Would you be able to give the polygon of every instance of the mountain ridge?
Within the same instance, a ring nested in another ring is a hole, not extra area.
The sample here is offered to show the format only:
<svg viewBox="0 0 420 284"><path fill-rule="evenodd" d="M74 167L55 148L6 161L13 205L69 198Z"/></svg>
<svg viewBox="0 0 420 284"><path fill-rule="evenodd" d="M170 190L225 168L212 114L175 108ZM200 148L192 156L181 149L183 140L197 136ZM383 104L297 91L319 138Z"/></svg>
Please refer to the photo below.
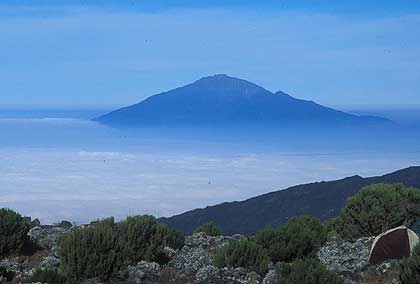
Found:
<svg viewBox="0 0 420 284"><path fill-rule="evenodd" d="M295 98L281 91L272 92L252 82L222 74L204 77L190 84L149 97L142 101L133 105L116 110L95 119L97 121L104 124L114 126L124 126L133 127L147 125L215 125L219 126L228 125L263 125L280 126L293 124L300 125L360 125L389 123L389 120L378 117L354 115L320 105L314 102Z"/></svg>
<svg viewBox="0 0 420 284"><path fill-rule="evenodd" d="M294 186L281 190L271 192L242 201L228 202L193 210L167 218L161 218L161 221L181 231L189 233L197 227L205 223L212 222L219 226L223 233L231 234L238 233L253 233L260 229L270 226L278 226L286 223L289 218L300 215L311 215L326 220L337 216L344 205L347 198L354 195L362 188L368 185L378 183L402 183L407 186L420 187L420 167L410 167L380 176L369 177L365 178L357 175L337 180L316 182Z"/></svg>

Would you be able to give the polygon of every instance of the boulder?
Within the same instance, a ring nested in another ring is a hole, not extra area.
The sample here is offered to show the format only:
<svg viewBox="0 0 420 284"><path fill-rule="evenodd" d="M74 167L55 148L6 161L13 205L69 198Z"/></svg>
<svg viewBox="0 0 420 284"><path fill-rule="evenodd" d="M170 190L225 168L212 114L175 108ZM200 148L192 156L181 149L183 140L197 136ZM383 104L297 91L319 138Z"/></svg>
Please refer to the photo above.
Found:
<svg viewBox="0 0 420 284"><path fill-rule="evenodd" d="M151 263L143 261L139 263L135 266L129 266L127 270L128 278L126 282L128 284L154 284L158 283L160 277L161 267L156 263Z"/></svg>
<svg viewBox="0 0 420 284"><path fill-rule="evenodd" d="M204 233L200 232L186 237L184 246L181 250L177 252L173 259L170 263L171 266L178 270L188 274L196 274L201 268L211 266L213 265L213 258L214 254L217 250L230 242L230 241L245 238L240 235L236 235L231 237L221 236L213 237L209 236Z"/></svg>
<svg viewBox="0 0 420 284"><path fill-rule="evenodd" d="M319 261L328 269L335 272L340 275L347 277L366 268L369 264L368 261L371 247L373 243L374 239L373 237L369 238L361 238L354 242L350 242L342 240L336 237L332 237L319 251L318 256Z"/></svg>

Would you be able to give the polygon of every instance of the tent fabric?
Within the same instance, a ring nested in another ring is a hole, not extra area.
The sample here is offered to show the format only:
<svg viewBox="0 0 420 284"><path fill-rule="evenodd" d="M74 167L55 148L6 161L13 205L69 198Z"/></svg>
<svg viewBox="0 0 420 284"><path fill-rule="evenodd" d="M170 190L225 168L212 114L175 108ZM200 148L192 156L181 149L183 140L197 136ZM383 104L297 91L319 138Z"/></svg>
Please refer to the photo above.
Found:
<svg viewBox="0 0 420 284"><path fill-rule="evenodd" d="M419 239L417 235L411 230L404 226L401 226L387 231L376 237L374 242L370 253L369 262L373 264L378 264L390 259L401 259L410 255L415 246L419 243Z"/></svg>

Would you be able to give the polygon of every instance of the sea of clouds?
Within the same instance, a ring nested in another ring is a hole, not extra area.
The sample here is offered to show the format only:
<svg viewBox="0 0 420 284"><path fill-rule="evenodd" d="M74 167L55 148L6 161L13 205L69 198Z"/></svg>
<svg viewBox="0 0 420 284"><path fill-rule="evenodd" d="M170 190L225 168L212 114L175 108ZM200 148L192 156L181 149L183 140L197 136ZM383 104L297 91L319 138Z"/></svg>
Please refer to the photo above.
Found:
<svg viewBox="0 0 420 284"><path fill-rule="evenodd" d="M12 120L0 120L0 207L9 207L29 216L40 218L43 222L52 223L64 219L79 223L113 215L118 218L136 214L151 214L157 216L168 216L196 208L228 201L243 200L257 195L307 182L337 179L357 174L364 176L378 175L420 163L420 152L399 153L351 152L300 152L264 151L256 148L199 141L152 140L139 137L128 139L120 133L88 121L61 119L16 119Z"/></svg>

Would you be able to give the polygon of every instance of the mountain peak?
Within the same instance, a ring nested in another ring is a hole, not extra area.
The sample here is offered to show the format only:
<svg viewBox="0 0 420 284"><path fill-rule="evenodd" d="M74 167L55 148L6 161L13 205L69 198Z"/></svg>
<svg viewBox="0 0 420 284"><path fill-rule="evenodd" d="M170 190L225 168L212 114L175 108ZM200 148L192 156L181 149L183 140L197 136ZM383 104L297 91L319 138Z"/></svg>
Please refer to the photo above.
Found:
<svg viewBox="0 0 420 284"><path fill-rule="evenodd" d="M279 127L287 125L329 125L338 124L363 125L373 120L341 112L307 101L296 99L282 92L273 93L256 84L242 79L229 76L225 74L217 74L197 80L193 83L153 96L135 105L112 112L97 119L104 124L127 126L154 125L189 125L193 124L200 125L259 125L265 127L269 125Z"/></svg>
<svg viewBox="0 0 420 284"><path fill-rule="evenodd" d="M199 78L199 82L201 80L225 80L234 79L238 80L240 79L229 76L226 74L216 74L214 75L206 76L200 79Z"/></svg>

